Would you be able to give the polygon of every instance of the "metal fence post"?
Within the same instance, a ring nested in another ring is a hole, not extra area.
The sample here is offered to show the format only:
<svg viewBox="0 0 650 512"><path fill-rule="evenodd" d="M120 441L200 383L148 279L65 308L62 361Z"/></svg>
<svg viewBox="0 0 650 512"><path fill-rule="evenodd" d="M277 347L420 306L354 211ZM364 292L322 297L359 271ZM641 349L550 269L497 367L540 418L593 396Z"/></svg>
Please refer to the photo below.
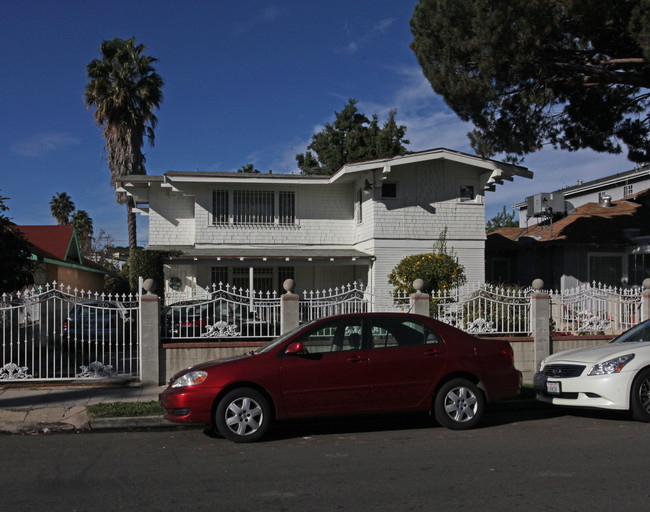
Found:
<svg viewBox="0 0 650 512"><path fill-rule="evenodd" d="M159 342L160 328L160 318L159 297L154 292L154 280L148 279L142 284L147 293L141 294L140 329L140 378L143 385L157 386L164 383L164 377L160 370L160 346Z"/></svg>
<svg viewBox="0 0 650 512"><path fill-rule="evenodd" d="M544 285L542 279L537 279L532 282L533 291L531 294L531 326L533 334L535 351L534 366L534 371L537 371L542 360L550 354L551 347L550 330L550 296L548 293L541 291Z"/></svg>
<svg viewBox="0 0 650 512"><path fill-rule="evenodd" d="M280 313L280 323L281 335L298 327L299 323L299 295L292 293L295 284L293 279L286 279L283 284L286 293L281 296Z"/></svg>

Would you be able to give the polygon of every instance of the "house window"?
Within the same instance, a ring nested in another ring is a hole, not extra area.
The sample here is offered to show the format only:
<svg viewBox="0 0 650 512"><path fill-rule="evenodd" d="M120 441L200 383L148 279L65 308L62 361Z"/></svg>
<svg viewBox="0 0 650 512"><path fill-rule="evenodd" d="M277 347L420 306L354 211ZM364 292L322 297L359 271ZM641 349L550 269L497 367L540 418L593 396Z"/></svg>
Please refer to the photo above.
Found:
<svg viewBox="0 0 650 512"><path fill-rule="evenodd" d="M461 201L474 201L475 199L474 185L464 184L460 186L459 196Z"/></svg>
<svg viewBox="0 0 650 512"><path fill-rule="evenodd" d="M623 273L622 265L623 261L622 257L618 255L589 255L589 281L610 286L620 286Z"/></svg>
<svg viewBox="0 0 650 512"><path fill-rule="evenodd" d="M295 225L295 193L291 191L279 191L279 218L278 220L280 225Z"/></svg>
<svg viewBox="0 0 650 512"><path fill-rule="evenodd" d="M234 224L273 224L275 216L274 203L274 193L271 191L233 191L233 220Z"/></svg>
<svg viewBox="0 0 650 512"><path fill-rule="evenodd" d="M633 185L631 184L626 184L624 187L624 197L627 197L633 195Z"/></svg>
<svg viewBox="0 0 650 512"><path fill-rule="evenodd" d="M359 189L357 194L356 211L356 220L358 224L362 223L363 219L363 189Z"/></svg>
<svg viewBox="0 0 650 512"><path fill-rule="evenodd" d="M224 286L228 284L228 267L218 266L220 267L211 267L211 284L218 286L223 284Z"/></svg>
<svg viewBox="0 0 650 512"><path fill-rule="evenodd" d="M381 191L382 199L393 199L397 197L397 184L395 183L386 182L382 184Z"/></svg>
<svg viewBox="0 0 650 512"><path fill-rule="evenodd" d="M289 191L281 191L276 193L272 191L240 190L231 191L225 190L213 190L212 221L213 225L271 225L292 226L296 224L295 205L295 192Z"/></svg>
<svg viewBox="0 0 650 512"><path fill-rule="evenodd" d="M283 286L284 282L288 279L294 279L295 274L294 267L288 267L284 266L282 267L278 267L278 282L279 286L278 286L280 295L285 293Z"/></svg>
<svg viewBox="0 0 650 512"><path fill-rule="evenodd" d="M257 293L262 292L264 293L273 291L273 268L271 267L253 268L253 290ZM233 285L237 290L250 291L250 267L233 267Z"/></svg>
<svg viewBox="0 0 650 512"><path fill-rule="evenodd" d="M644 254L634 254L632 255L628 255L628 286L641 286L644 280L650 276L650 255Z"/></svg>
<svg viewBox="0 0 650 512"><path fill-rule="evenodd" d="M212 210L213 220L213 224L229 224L229 202L228 191L224 190L213 190L213 206Z"/></svg>

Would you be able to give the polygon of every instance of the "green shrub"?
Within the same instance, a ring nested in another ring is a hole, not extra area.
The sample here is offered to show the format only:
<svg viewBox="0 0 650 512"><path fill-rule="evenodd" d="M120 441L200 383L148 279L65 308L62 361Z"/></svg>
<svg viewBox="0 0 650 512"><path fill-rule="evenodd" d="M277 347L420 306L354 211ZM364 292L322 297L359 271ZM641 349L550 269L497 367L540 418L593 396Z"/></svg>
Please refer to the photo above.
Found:
<svg viewBox="0 0 650 512"><path fill-rule="evenodd" d="M129 282L132 292L138 292L138 281L139 277L145 279L153 279L156 286L155 293L160 294L164 288L164 271L163 266L165 261L171 256L180 254L179 251L136 250L129 259L129 264L130 268L129 275Z"/></svg>
<svg viewBox="0 0 650 512"><path fill-rule="evenodd" d="M408 256L402 259L389 276L389 283L393 285L396 292L414 293L413 281L418 278L424 280L424 286L421 291L432 295L439 290L447 289L462 285L466 282L464 267L458 263L453 256L441 253L426 253Z"/></svg>

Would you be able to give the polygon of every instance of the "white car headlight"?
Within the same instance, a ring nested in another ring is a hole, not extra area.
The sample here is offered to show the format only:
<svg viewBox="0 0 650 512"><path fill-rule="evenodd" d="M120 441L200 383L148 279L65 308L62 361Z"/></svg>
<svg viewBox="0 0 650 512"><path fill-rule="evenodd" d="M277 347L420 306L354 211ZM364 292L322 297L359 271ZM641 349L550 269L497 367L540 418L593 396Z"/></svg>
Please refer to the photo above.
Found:
<svg viewBox="0 0 650 512"><path fill-rule="evenodd" d="M588 374L589 375L603 375L619 373L627 363L634 359L634 354L630 354L622 356L600 363L592 367Z"/></svg>
<svg viewBox="0 0 650 512"><path fill-rule="evenodd" d="M174 381L171 385L172 388L191 386L193 386L203 383L207 378L207 372L203 371L192 371L185 374L179 378Z"/></svg>

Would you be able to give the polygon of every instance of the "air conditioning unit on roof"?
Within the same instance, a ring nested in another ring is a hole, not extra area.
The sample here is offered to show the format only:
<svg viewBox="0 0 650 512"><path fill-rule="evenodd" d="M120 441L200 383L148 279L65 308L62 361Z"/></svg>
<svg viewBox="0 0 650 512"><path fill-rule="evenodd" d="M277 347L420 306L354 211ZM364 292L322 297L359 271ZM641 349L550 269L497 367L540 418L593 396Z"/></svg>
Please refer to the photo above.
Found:
<svg viewBox="0 0 650 512"><path fill-rule="evenodd" d="M526 217L542 217L565 213L565 203L563 193L540 193L526 198L527 207L526 212Z"/></svg>

